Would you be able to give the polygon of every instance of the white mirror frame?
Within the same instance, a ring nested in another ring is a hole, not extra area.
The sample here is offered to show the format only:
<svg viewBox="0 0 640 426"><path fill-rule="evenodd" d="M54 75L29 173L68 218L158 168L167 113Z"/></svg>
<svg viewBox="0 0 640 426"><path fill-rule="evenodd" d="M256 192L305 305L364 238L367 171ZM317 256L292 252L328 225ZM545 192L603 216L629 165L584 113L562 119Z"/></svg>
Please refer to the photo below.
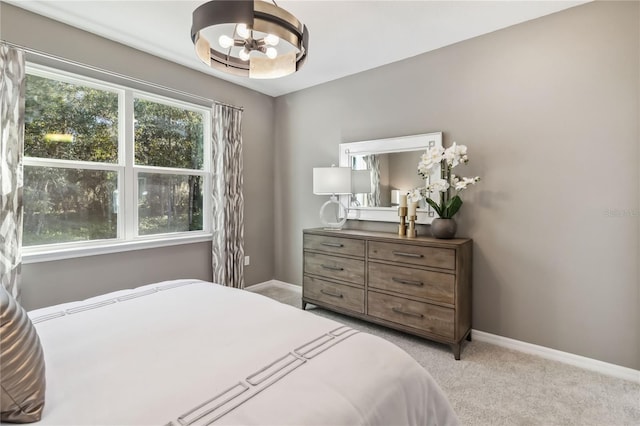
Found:
<svg viewBox="0 0 640 426"><path fill-rule="evenodd" d="M425 134L347 143L340 143L339 163L340 167L350 167L350 156L354 154L364 155L369 154L378 154L411 151L425 150L430 147L442 146L442 132L434 132ZM341 196L341 200L345 205L349 206L347 219L358 220L394 222L399 222L397 207L359 207L355 208L350 206L350 196ZM417 223L428 224L437 216L430 207L429 209L417 209ZM416 174L418 162L416 160Z"/></svg>

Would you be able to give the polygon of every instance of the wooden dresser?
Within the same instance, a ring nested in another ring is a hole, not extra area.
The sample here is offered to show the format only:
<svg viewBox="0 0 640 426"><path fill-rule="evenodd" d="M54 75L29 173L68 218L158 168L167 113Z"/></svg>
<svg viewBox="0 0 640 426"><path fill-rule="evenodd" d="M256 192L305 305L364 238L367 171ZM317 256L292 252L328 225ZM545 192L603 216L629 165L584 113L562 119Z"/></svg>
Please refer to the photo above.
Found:
<svg viewBox="0 0 640 426"><path fill-rule="evenodd" d="M472 240L468 239L441 240L428 237L406 238L389 233L348 230L333 231L320 229L308 229L303 231L303 310L308 303L450 345L456 360L460 359L461 343L463 339L471 340Z"/></svg>

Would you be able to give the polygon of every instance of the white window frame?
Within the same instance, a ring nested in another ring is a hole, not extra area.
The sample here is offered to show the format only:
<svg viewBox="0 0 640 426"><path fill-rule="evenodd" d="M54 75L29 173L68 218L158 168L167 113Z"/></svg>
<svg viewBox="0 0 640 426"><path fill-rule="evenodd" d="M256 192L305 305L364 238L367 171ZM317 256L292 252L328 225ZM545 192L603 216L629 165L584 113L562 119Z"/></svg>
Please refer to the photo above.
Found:
<svg viewBox="0 0 640 426"><path fill-rule="evenodd" d="M23 157L23 164L27 166L73 168L110 171L118 172L118 215L117 238L104 240L92 240L30 246L22 248L22 263L33 263L159 247L210 241L212 236L210 221L205 219L211 216L211 197L207 196L211 191L211 109L203 106L193 104L103 81L39 65L28 63L26 67L26 73L67 83L85 86L118 94L118 162L108 163L28 157ZM135 165L134 134L134 98L146 100L193 111L203 114L203 165L201 169L185 169L139 165ZM203 230L147 235L138 235L138 174L142 173L203 176Z"/></svg>

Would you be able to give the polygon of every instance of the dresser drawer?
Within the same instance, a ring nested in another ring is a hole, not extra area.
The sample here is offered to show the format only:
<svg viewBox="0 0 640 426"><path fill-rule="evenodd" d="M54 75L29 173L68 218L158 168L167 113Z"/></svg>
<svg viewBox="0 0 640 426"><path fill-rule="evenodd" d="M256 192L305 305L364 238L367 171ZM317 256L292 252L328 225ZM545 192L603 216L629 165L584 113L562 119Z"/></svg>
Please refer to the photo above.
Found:
<svg viewBox="0 0 640 426"><path fill-rule="evenodd" d="M444 337L454 339L454 310L447 308L409 300L399 297L391 296L371 291L368 291L367 295L368 307L367 315L415 328Z"/></svg>
<svg viewBox="0 0 640 426"><path fill-rule="evenodd" d="M410 267L368 262L369 288L375 288L428 299L439 302L453 304L455 295L455 275L446 273L427 271Z"/></svg>
<svg viewBox="0 0 640 426"><path fill-rule="evenodd" d="M364 240L316 235L304 234L303 239L303 245L305 250L310 250L326 252L332 254L337 254L364 257L365 253L365 244Z"/></svg>
<svg viewBox="0 0 640 426"><path fill-rule="evenodd" d="M303 297L321 302L327 304L346 309L360 313L364 313L364 289L360 289L341 284L333 283L312 277L304 276L303 283Z"/></svg>
<svg viewBox="0 0 640 426"><path fill-rule="evenodd" d="M371 259L394 261L409 264L442 268L455 270L456 260L456 254L454 249L442 248L419 246L415 245L390 243L374 241L369 241L368 256Z"/></svg>
<svg viewBox="0 0 640 426"><path fill-rule="evenodd" d="M364 260L360 260L315 253L304 252L304 273L345 281L362 286L364 286L365 268L365 264Z"/></svg>

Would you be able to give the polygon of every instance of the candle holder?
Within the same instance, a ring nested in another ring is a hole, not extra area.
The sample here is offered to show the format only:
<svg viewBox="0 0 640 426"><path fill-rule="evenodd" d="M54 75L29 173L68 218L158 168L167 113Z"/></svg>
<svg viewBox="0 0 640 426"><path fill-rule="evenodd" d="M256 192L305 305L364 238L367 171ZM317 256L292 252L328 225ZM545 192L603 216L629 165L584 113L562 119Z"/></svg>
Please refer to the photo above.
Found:
<svg viewBox="0 0 640 426"><path fill-rule="evenodd" d="M405 236L406 234L406 225L405 218L407 214L407 207L398 207L398 214L400 218L400 223L398 229L398 235L401 236Z"/></svg>
<svg viewBox="0 0 640 426"><path fill-rule="evenodd" d="M415 216L410 216L408 217L409 221L408 228L406 232L407 237L410 238L414 238L417 236L417 232L415 226L415 222L417 219L417 215L413 215Z"/></svg>

